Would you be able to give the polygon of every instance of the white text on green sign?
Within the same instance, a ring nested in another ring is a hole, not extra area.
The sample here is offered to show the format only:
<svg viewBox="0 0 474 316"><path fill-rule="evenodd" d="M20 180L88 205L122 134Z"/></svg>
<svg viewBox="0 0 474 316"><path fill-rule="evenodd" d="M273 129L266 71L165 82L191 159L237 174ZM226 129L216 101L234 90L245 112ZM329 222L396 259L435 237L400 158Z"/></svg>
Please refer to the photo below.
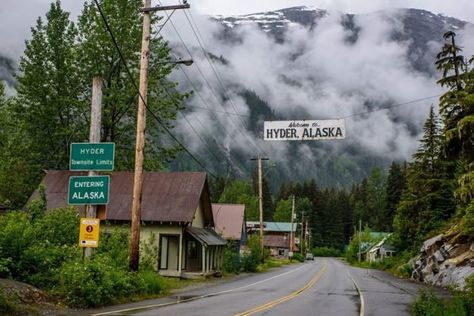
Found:
<svg viewBox="0 0 474 316"><path fill-rule="evenodd" d="M73 205L96 204L107 204L109 199L110 176L74 176L69 178L68 204Z"/></svg>
<svg viewBox="0 0 474 316"><path fill-rule="evenodd" d="M112 171L114 166L115 143L71 143L70 164L70 170L79 171L87 171L91 170L100 171Z"/></svg>

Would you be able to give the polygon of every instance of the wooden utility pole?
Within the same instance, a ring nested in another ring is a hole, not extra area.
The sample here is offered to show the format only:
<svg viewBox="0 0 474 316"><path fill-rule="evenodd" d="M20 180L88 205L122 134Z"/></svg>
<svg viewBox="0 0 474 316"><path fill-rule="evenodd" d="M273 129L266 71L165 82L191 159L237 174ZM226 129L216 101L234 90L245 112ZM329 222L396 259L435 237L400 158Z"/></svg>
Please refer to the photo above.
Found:
<svg viewBox="0 0 474 316"><path fill-rule="evenodd" d="M140 70L139 92L137 118L136 137L135 166L133 189L131 223L131 242L129 264L131 271L138 271L139 261L139 246L140 232L141 210L142 189L143 181L143 162L146 120L146 107L147 95L148 75L149 51L151 24L151 17L149 11L143 11L143 18L142 45L141 51ZM151 5L151 0L144 0L144 8L149 8Z"/></svg>
<svg viewBox="0 0 474 316"><path fill-rule="evenodd" d="M102 99L102 86L103 82L101 76L94 76L92 84L92 92L91 115L90 128L89 143L99 143L101 135L101 121ZM96 218L97 210L97 205L86 205L86 218ZM87 258L91 257L94 248L86 247L85 246L84 250L84 257ZM87 176L94 176L98 173L94 171L89 171Z"/></svg>
<svg viewBox="0 0 474 316"><path fill-rule="evenodd" d="M258 180L259 202L259 214L260 230L259 228L260 234L260 239L261 257L262 263L264 260L264 253L263 232L263 181L262 160L270 160L267 158L263 158L259 156L257 158L253 158L250 160L257 160L258 164Z"/></svg>
<svg viewBox="0 0 474 316"><path fill-rule="evenodd" d="M361 220L359 220L359 225L358 242L358 261L360 264L361 260L361 235L360 237L361 233Z"/></svg>
<svg viewBox="0 0 474 316"><path fill-rule="evenodd" d="M305 236L303 235L304 229L304 213L302 213L301 220L300 237L300 251L303 255L304 242L303 237Z"/></svg>
<svg viewBox="0 0 474 316"><path fill-rule="evenodd" d="M290 258L293 256L293 237L294 239L293 232L293 223L294 219L295 205L295 195L293 195L292 198L292 207L291 218L290 235L290 246L289 248L291 253Z"/></svg>
<svg viewBox="0 0 474 316"><path fill-rule="evenodd" d="M129 266L132 271L138 271L139 263L140 222L141 220L141 206L143 179L143 163L145 136L146 118L146 107L147 97L148 75L149 54L151 26L151 12L160 11L182 9L186 9L190 7L188 3L180 5L151 7L151 0L143 0L144 7L141 11L143 12L143 21L142 42L140 66L140 72L139 93L137 118L136 139L135 164L132 205L131 224L131 240Z"/></svg>

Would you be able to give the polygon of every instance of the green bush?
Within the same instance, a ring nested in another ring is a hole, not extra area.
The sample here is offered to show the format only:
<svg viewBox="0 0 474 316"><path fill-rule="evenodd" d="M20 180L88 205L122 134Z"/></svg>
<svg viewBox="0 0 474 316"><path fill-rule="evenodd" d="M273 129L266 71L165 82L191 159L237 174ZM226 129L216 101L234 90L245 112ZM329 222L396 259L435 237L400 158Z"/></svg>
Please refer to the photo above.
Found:
<svg viewBox="0 0 474 316"><path fill-rule="evenodd" d="M314 256L323 257L341 257L342 255L342 251L338 249L330 247L316 247L312 249L312 252Z"/></svg>
<svg viewBox="0 0 474 316"><path fill-rule="evenodd" d="M4 292L3 287L0 286L0 312L7 312L9 309L8 301Z"/></svg>
<svg viewBox="0 0 474 316"><path fill-rule="evenodd" d="M304 262L305 260L305 256L303 254L299 253L294 253L292 259L293 260L299 261L300 262Z"/></svg>
<svg viewBox="0 0 474 316"><path fill-rule="evenodd" d="M231 243L230 244L229 242L224 251L223 266L223 271L227 273L233 273L237 274L240 272L241 266L240 256L239 251L237 247Z"/></svg>
<svg viewBox="0 0 474 316"><path fill-rule="evenodd" d="M138 275L142 282L143 286L141 293L142 294L153 295L161 293L162 291L165 287L165 281L162 276L158 275L155 271L147 270L143 271L140 271Z"/></svg>
<svg viewBox="0 0 474 316"><path fill-rule="evenodd" d="M32 224L28 215L24 212L10 212L1 216L0 217L0 258L2 258L2 267L0 277L6 277L10 276L17 279L23 271L21 269L21 261L24 253L35 241Z"/></svg>
<svg viewBox="0 0 474 316"><path fill-rule="evenodd" d="M54 288L59 282L59 271L63 263L81 258L81 252L76 245L72 246L68 245L59 246L46 243L38 243L40 244L33 245L24 251L20 264L21 273L20 273L19 278L25 282L46 290Z"/></svg>
<svg viewBox="0 0 474 316"><path fill-rule="evenodd" d="M419 295L412 305L411 308L411 315L414 316L467 316L472 315L468 310L464 302L465 301L461 296L457 295L450 301L445 302L440 299L431 291L421 290Z"/></svg>
<svg viewBox="0 0 474 316"><path fill-rule="evenodd" d="M144 291L146 287L143 280L132 273L125 270L117 268L112 259L107 256L98 255L85 262L78 261L65 263L60 270L60 285L58 290L58 294L65 298L68 304L75 307L90 307L108 304L117 299L139 293Z"/></svg>
<svg viewBox="0 0 474 316"><path fill-rule="evenodd" d="M125 269L128 268L130 231L128 229L114 228L109 231L101 230L99 241L99 246L96 250L97 254L103 254L108 256L114 259L113 262L117 267L120 267Z"/></svg>

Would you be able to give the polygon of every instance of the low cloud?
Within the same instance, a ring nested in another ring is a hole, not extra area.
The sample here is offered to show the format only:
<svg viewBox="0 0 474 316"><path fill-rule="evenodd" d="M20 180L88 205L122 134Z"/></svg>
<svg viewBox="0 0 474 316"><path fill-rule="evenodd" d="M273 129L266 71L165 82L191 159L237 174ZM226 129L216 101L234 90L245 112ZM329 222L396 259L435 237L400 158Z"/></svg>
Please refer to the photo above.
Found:
<svg viewBox="0 0 474 316"><path fill-rule="evenodd" d="M401 11L358 15L354 21L359 30L356 42L348 40L356 35L341 25L343 14L331 13L318 22L317 27L311 29L295 24L290 25L283 43L276 42L271 36L255 26L247 25L235 30L241 40L236 42L223 41L214 35L222 33L221 25L200 19L198 23L201 34L215 34L205 38L206 48L215 55L224 57L229 64L213 63L230 92L239 87L254 92L271 106L282 119L329 119L346 117L347 139L343 141L326 142L316 145L305 143L297 152L310 162L317 160L323 150L327 154L325 159L345 154L348 147L355 147L361 152L388 160L409 160L416 149L421 135L421 129L431 104L437 106L438 99L434 98L373 112L374 110L441 94L443 90L435 83L437 79L429 74L416 71L409 59L409 42L395 42L392 37L394 31L403 32ZM248 138L285 165L288 161L287 156L295 154L289 142L263 142L259 134L257 139L233 116L211 118L191 106L203 106L198 97L191 99L190 116L200 116L203 125L208 127L201 133L217 135L219 140L225 139L223 146L236 150L244 150L247 155L255 154L256 149ZM198 91L207 101L205 105L215 110L234 112L227 97L231 98L239 113L243 114L250 113L240 96L232 95L222 98L220 84L208 62L198 48L192 55L213 89L208 87L199 73L194 68L192 78L199 87ZM440 44L433 42L430 46L431 63ZM472 36L467 32L460 35L463 43L472 42ZM188 46L198 46L193 40L193 34L189 35ZM183 77L176 73L176 79L183 83ZM172 34L168 33L165 38L172 39ZM190 132L184 126L181 131ZM181 34L187 31L181 28ZM187 25L185 19L182 25Z"/></svg>

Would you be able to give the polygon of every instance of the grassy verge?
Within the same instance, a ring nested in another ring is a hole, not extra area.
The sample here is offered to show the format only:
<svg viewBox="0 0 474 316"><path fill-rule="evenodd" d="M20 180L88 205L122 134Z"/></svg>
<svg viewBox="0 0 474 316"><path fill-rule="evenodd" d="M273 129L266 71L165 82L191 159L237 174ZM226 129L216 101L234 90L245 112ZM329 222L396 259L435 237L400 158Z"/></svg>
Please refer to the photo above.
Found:
<svg viewBox="0 0 474 316"><path fill-rule="evenodd" d="M465 292L456 292L451 300L443 300L439 298L431 291L422 290L415 301L412 303L410 311L412 316L467 316L474 315L474 292L469 291Z"/></svg>

